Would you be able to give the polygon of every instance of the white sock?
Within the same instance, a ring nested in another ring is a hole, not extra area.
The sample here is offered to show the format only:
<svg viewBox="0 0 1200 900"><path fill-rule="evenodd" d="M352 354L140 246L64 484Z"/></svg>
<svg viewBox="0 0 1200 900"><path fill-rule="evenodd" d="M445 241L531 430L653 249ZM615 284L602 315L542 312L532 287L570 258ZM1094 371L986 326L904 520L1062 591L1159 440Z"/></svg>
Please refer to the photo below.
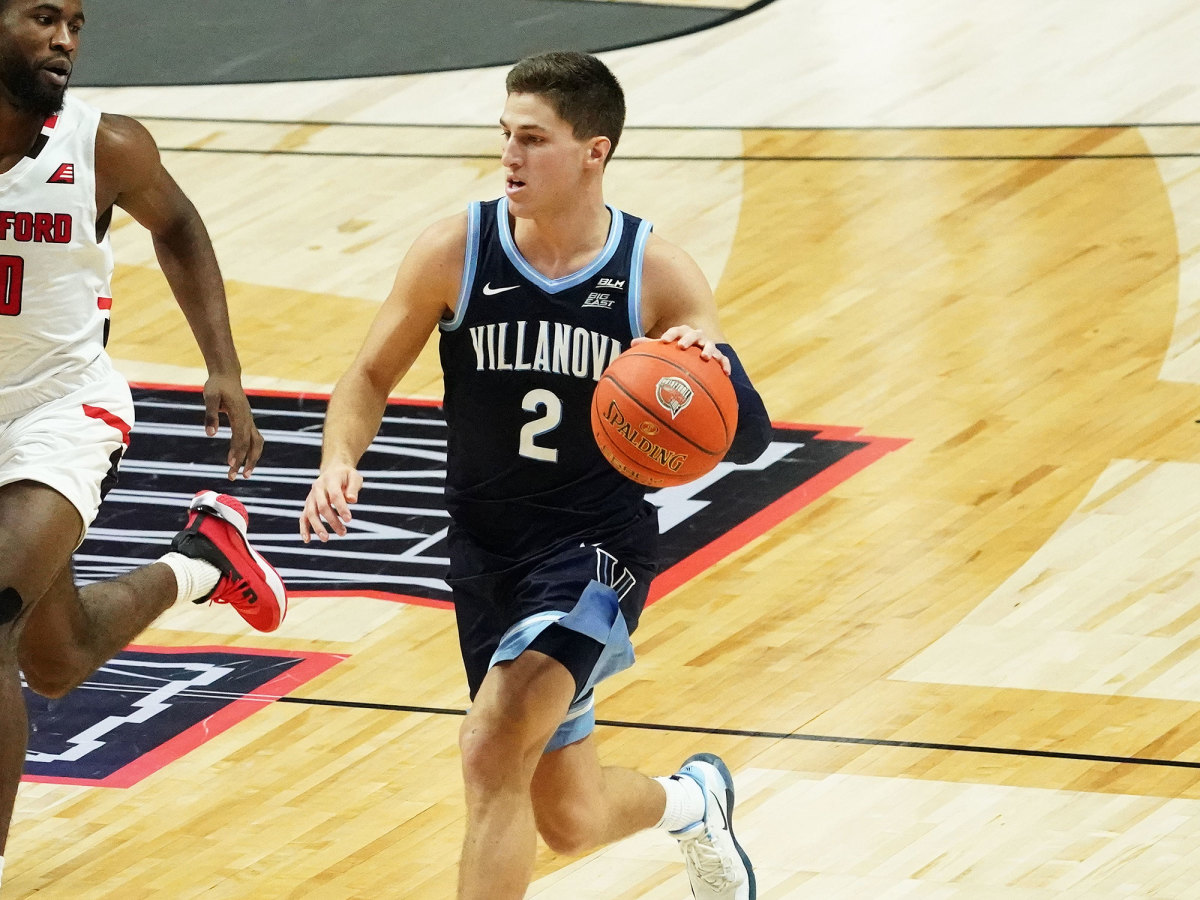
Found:
<svg viewBox="0 0 1200 900"><path fill-rule="evenodd" d="M216 567L206 561L192 558L176 552L169 552L157 560L171 568L175 576L177 587L176 602L197 600L211 591L219 579L221 573Z"/></svg>
<svg viewBox="0 0 1200 900"><path fill-rule="evenodd" d="M666 793L666 805L663 817L654 827L672 831L678 831L703 819L705 808L705 798L699 784L691 778L686 776L673 775L668 777L657 777L653 779L662 785Z"/></svg>
<svg viewBox="0 0 1200 900"><path fill-rule="evenodd" d="M2 882L2 878L4 865L4 857L0 856L0 882Z"/></svg>

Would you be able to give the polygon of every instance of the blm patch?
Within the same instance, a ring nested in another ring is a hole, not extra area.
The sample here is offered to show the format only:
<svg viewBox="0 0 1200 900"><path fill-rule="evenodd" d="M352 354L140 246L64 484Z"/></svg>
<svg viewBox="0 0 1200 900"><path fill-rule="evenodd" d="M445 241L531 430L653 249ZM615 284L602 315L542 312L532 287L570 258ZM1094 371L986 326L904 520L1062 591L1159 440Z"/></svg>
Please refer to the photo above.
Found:
<svg viewBox="0 0 1200 900"><path fill-rule="evenodd" d="M267 453L251 479L231 485L226 479L227 432L214 439L204 435L202 398L196 390L138 386L134 391L138 419L116 488L110 492L74 561L80 582L110 578L159 557L184 522L187 505L196 490L211 488L235 494L248 509L255 546L277 567L293 594L346 594L374 596L431 606L450 606L450 591L443 579L448 563L446 543L448 516L443 506L447 426L438 405L413 401L390 402L378 435L358 467L366 482L347 537L304 545L297 536L297 519L318 468L326 397L274 393L254 396L256 419L267 442ZM777 424L771 446L753 465L722 464L696 482L649 493L647 498L659 508L662 567L649 596L652 603L906 441L858 435L853 428Z"/></svg>
<svg viewBox="0 0 1200 900"><path fill-rule="evenodd" d="M48 700L24 688L30 723L24 781L129 787L345 658L340 655L266 651L224 647L169 648L131 646L106 663L85 682L62 699Z"/></svg>

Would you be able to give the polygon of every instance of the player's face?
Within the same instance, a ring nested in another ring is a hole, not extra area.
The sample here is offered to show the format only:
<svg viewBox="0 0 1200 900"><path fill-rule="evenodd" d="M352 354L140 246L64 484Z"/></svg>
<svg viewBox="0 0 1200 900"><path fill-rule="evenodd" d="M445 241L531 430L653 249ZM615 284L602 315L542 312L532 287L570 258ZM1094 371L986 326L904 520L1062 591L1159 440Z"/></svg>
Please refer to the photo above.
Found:
<svg viewBox="0 0 1200 900"><path fill-rule="evenodd" d="M83 24L82 0L9 0L0 13L0 96L22 111L48 116L60 111L78 49L80 32Z"/></svg>
<svg viewBox="0 0 1200 900"><path fill-rule="evenodd" d="M500 122L503 136L502 164L506 172L506 194L511 212L519 217L574 202L587 172L604 169L602 152L597 166L597 143L605 138L577 139L571 126L559 116L545 99L535 94L509 93Z"/></svg>

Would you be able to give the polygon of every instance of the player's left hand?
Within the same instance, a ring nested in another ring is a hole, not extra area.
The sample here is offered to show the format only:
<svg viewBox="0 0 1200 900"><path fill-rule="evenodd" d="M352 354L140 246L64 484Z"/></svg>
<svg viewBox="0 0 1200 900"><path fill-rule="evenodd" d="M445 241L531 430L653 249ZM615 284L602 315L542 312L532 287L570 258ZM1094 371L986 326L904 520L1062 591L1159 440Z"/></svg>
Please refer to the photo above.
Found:
<svg viewBox="0 0 1200 900"><path fill-rule="evenodd" d="M631 346L656 340L667 343L675 342L684 348L695 346L699 347L702 358L716 360L721 366L726 375L731 374L731 365L728 359L717 347L717 342L711 338L707 338L700 329L684 324L669 328L658 338L637 337L631 341Z"/></svg>
<svg viewBox="0 0 1200 900"><path fill-rule="evenodd" d="M264 440L257 428L250 405L238 377L231 375L210 375L204 386L203 393L205 404L205 431L211 437L217 434L220 422L220 413L225 413L230 425L231 437L227 461L229 467L227 479L234 481L239 470L244 478L249 478L263 450Z"/></svg>

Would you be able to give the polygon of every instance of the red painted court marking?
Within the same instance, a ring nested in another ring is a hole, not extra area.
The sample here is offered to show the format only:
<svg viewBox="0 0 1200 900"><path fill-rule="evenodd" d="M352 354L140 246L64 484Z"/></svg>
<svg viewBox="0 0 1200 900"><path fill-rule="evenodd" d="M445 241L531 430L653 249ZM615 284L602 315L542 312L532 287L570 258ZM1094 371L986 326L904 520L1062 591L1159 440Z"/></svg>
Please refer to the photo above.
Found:
<svg viewBox="0 0 1200 900"><path fill-rule="evenodd" d="M344 654L314 653L229 646L204 646L172 647L129 645L128 650L164 654L186 654L207 652L227 654L298 657L303 658L287 671L257 688L253 694L235 699L205 719L103 779L92 779L27 775L21 780L30 782L128 788L248 717L268 703L289 694L298 687L347 658Z"/></svg>
<svg viewBox="0 0 1200 900"><path fill-rule="evenodd" d="M776 428L816 432L814 438L831 440L867 442L865 446L843 458L726 533L661 573L653 583L646 603L650 605L779 524L795 513L883 456L907 444L910 440L902 438L881 438L859 435L857 427L843 426L828 427L787 423L772 423Z"/></svg>

